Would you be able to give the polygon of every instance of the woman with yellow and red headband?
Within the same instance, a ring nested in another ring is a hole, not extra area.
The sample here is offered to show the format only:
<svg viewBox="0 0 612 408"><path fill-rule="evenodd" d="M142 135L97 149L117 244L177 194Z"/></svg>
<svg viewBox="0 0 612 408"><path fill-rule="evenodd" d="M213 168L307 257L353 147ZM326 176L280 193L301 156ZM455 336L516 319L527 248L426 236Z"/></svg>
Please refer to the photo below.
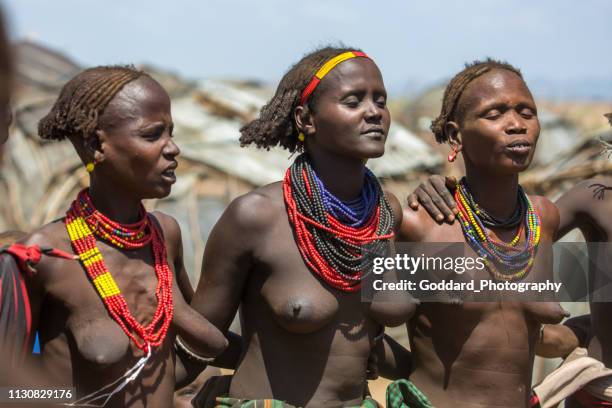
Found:
<svg viewBox="0 0 612 408"><path fill-rule="evenodd" d="M382 156L390 124L384 81L376 64L364 53L350 48L323 48L305 56L284 75L273 98L261 111L260 116L242 129L241 144L268 148L278 146L300 154L287 171L284 180L264 186L233 201L214 228L207 242L201 278L191 305L225 333L241 305L243 351L233 377L208 382L196 400L197 406L265 406L378 406L365 396L368 357L382 326L402 324L411 315L415 305L407 295L393 302L361 302L360 283L369 265L364 246L373 251L381 250L391 241L401 222L401 208L396 198L383 192L377 179L365 165L368 159Z"/></svg>

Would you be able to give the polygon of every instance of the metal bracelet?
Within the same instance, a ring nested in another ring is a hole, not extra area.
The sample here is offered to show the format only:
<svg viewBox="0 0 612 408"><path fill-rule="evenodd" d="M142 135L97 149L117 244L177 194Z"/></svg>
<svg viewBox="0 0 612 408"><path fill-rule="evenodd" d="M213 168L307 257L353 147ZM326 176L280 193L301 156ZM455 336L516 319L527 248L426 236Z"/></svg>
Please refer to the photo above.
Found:
<svg viewBox="0 0 612 408"><path fill-rule="evenodd" d="M204 364L208 364L214 361L216 359L213 357L205 357L201 356L189 349L187 345L183 342L179 335L176 335L175 340L175 345L176 349L181 351L185 353L189 358Z"/></svg>

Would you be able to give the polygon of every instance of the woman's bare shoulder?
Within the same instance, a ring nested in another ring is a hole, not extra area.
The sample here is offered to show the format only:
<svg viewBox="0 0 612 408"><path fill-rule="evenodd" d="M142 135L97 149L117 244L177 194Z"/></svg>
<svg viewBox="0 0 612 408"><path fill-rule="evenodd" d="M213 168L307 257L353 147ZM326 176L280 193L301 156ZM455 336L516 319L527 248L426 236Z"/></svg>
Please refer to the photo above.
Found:
<svg viewBox="0 0 612 408"><path fill-rule="evenodd" d="M558 228L560 220L559 213L558 209L554 203L547 198L543 196L534 195L530 195L529 197L539 215L541 220L542 228L550 231L551 235L555 234Z"/></svg>
<svg viewBox="0 0 612 408"><path fill-rule="evenodd" d="M409 207L404 207L403 211L402 222L400 229L399 239L405 241L418 242L423 240L427 233L429 231L433 228L439 227L442 225L435 221L427 211L421 206L420 206L415 210Z"/></svg>
<svg viewBox="0 0 612 408"><path fill-rule="evenodd" d="M181 238L181 233L180 226L177 220L172 216L163 212L159 211L154 211L150 214L157 220L167 242L180 242Z"/></svg>
<svg viewBox="0 0 612 408"><path fill-rule="evenodd" d="M38 246L42 248L55 248L71 254L73 253L71 243L65 226L64 219L58 219L35 229L18 242L27 246ZM54 257L42 256L39 262L33 267L36 272L33 276L44 279L49 276L54 276L54 268L59 266L58 262L66 262L66 260Z"/></svg>
<svg viewBox="0 0 612 408"><path fill-rule="evenodd" d="M71 248L70 242L63 217L62 219L58 219L35 229L19 241L27 246L37 245L41 247L51 247L65 250Z"/></svg>
<svg viewBox="0 0 612 408"><path fill-rule="evenodd" d="M286 214L281 181L260 187L237 198L232 201L227 208L222 217L222 221L232 224L241 229L257 231L268 227L273 219L279 216L279 214Z"/></svg>

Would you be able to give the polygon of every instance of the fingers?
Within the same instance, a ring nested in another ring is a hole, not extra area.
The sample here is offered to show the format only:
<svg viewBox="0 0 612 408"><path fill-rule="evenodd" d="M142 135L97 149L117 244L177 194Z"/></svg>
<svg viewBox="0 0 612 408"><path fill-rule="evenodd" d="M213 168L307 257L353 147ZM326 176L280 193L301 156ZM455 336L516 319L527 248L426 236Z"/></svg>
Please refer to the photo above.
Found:
<svg viewBox="0 0 612 408"><path fill-rule="evenodd" d="M443 214L439 211L437 207L433 204L432 199L426 190L426 186L423 182L417 188L413 194L416 195L419 204L422 205L432 218L439 222L443 220L444 218ZM418 205L417 203L416 208L411 205L412 208L417 209Z"/></svg>
<svg viewBox="0 0 612 408"><path fill-rule="evenodd" d="M446 218L447 214L452 215L452 212L445 203L443 199L438 192L429 179L428 182L422 183L420 187L424 193L422 198L419 194L419 199L421 203L426 209L429 214L438 222L442 222Z"/></svg>
<svg viewBox="0 0 612 408"><path fill-rule="evenodd" d="M456 187L456 179L453 177L444 177L437 175L433 175L419 185L415 191L407 197L407 201L410 208L416 211L421 204L434 220L441 222L446 219L450 223L454 222L457 211L458 212L452 192Z"/></svg>
<svg viewBox="0 0 612 408"><path fill-rule="evenodd" d="M430 180L433 187L442 200L439 209L450 223L453 222L458 211L456 207L455 200L451 191L454 191L456 184L456 179L452 177L431 176ZM449 189L448 185L452 185L452 190Z"/></svg>
<svg viewBox="0 0 612 408"><path fill-rule="evenodd" d="M447 176L444 178L445 184L446 186L449 191L454 192L456 188L458 183L457 179L453 176Z"/></svg>
<svg viewBox="0 0 612 408"><path fill-rule="evenodd" d="M407 202L411 209L415 210L419 209L417 208L419 207L417 194L413 193L407 197Z"/></svg>

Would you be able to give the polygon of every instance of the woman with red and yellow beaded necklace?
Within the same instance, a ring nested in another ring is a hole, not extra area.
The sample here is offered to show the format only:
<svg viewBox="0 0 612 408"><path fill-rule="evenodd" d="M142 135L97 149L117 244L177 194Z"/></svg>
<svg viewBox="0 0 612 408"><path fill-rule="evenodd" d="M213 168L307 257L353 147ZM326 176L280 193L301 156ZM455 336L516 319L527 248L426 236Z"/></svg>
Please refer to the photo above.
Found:
<svg viewBox="0 0 612 408"><path fill-rule="evenodd" d="M174 386L174 337L178 332L198 354L212 358L228 344L219 331L187 305L193 293L183 267L180 229L175 220L159 212L147 213L140 201L147 198L160 198L168 195L174 182L179 150L172 138L172 121L169 96L159 84L144 72L128 67L96 67L82 72L64 86L52 110L39 124L39 135L45 139L69 139L85 165L90 177L90 186L78 194L63 219L45 225L28 236L24 244L56 248L76 255L79 261L43 257L28 281L28 289L31 295L33 326L40 334L42 362L49 373L61 385L75 385L77 392L75 405L131 407L169 407L172 402Z"/></svg>

